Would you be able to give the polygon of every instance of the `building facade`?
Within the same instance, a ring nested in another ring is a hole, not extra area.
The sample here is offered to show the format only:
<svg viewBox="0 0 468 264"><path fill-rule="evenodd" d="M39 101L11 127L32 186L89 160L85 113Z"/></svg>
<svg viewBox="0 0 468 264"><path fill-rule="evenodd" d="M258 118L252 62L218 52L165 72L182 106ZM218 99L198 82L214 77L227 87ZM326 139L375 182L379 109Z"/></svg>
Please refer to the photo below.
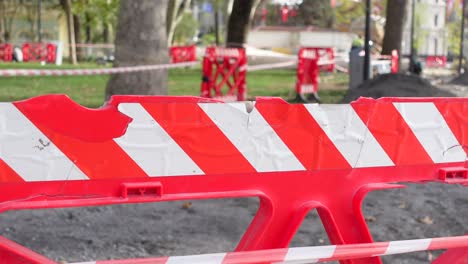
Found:
<svg viewBox="0 0 468 264"><path fill-rule="evenodd" d="M412 1L415 1L414 40L414 44L418 56L446 56L448 47L447 38L447 32L445 28L446 16L446 0L410 0L408 2L407 13L404 28L402 46L402 51L403 55L409 55L410 53L411 24L412 8Z"/></svg>

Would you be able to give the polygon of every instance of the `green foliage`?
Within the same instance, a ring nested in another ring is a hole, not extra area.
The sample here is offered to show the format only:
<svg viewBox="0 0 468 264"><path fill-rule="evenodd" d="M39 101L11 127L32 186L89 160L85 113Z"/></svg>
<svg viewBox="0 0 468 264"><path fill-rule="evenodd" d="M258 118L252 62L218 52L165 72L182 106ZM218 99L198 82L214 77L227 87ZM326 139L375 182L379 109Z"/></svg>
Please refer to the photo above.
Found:
<svg viewBox="0 0 468 264"><path fill-rule="evenodd" d="M428 8L429 8L428 4L416 2L415 6L415 10L414 31L414 40L413 44L416 51L420 50L420 49L424 44L426 40L428 34L427 30L420 30L422 29L423 21L427 20L428 18Z"/></svg>
<svg viewBox="0 0 468 264"><path fill-rule="evenodd" d="M304 0L299 6L299 13L303 20L305 26L313 25L324 28L329 28L333 26L334 14L333 10L330 5L330 0Z"/></svg>
<svg viewBox="0 0 468 264"><path fill-rule="evenodd" d="M203 45L207 46L208 45L214 45L216 43L215 39L216 41L215 33L208 33L203 35L201 40ZM219 36L220 39L219 40L220 43L224 43L224 36L225 35L221 34Z"/></svg>
<svg viewBox="0 0 468 264"><path fill-rule="evenodd" d="M460 54L460 50L461 18L462 20L461 13L461 7L457 1L455 1L453 9L451 13L451 15L446 23L447 28L448 32L448 39L447 37L448 45L448 52L453 54L455 56L459 56Z"/></svg>
<svg viewBox="0 0 468 264"><path fill-rule="evenodd" d="M354 19L361 17L365 15L364 1L356 3L355 1L351 0L341 0L338 4L335 9L335 23L337 28L341 30L348 30L351 23Z"/></svg>
<svg viewBox="0 0 468 264"><path fill-rule="evenodd" d="M178 25L176 26L174 34L174 44L181 44L183 45L192 42L192 39L197 31L199 25L198 24L197 20L194 19L192 14L188 12L183 14L182 18Z"/></svg>
<svg viewBox="0 0 468 264"><path fill-rule="evenodd" d="M93 42L102 42L102 35L101 33L104 29L104 25L111 25L115 32L119 10L120 0L72 0L72 12L80 17L83 27L89 26L92 30ZM84 30L82 32L84 35Z"/></svg>

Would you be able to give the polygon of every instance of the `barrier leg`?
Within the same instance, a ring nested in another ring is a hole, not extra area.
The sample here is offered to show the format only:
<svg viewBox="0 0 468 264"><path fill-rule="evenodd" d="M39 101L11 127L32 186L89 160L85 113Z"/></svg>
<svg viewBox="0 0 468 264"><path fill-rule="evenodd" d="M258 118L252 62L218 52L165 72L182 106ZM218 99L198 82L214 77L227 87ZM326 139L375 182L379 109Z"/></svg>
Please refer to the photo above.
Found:
<svg viewBox="0 0 468 264"><path fill-rule="evenodd" d="M468 264L468 247L464 248L462 248L450 249L443 253L442 255L432 262L432 264Z"/></svg>
<svg viewBox="0 0 468 264"><path fill-rule="evenodd" d="M0 263L10 263L33 264L56 264L56 262L51 260L16 243L4 237L0 236Z"/></svg>

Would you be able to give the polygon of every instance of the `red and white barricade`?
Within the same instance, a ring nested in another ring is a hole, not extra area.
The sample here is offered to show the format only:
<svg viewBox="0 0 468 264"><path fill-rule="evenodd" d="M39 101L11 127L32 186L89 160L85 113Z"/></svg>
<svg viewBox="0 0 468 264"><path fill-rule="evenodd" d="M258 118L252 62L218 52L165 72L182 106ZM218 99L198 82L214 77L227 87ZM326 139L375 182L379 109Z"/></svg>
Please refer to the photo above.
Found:
<svg viewBox="0 0 468 264"><path fill-rule="evenodd" d="M0 59L1 61L10 62L12 61L13 52L12 45L7 43L5 44L0 44Z"/></svg>
<svg viewBox="0 0 468 264"><path fill-rule="evenodd" d="M217 198L260 197L259 210L236 248L237 253L190 257L141 260L95 262L100 263L261 263L267 262L306 263L338 259L347 264L381 264L380 255L446 248L450 249L435 263L441 264L462 263L467 260L467 236L374 243L361 210L362 201L370 191L404 187L403 182L433 182L468 185L467 165L468 125L468 98L437 98L403 99L396 98L366 99L343 105L289 104L278 98L258 98L252 109L246 110L246 103L223 103L205 98L185 97L113 96L105 107L98 110L81 107L62 95L50 95L17 102L0 104L0 114L5 130L1 134L2 155L0 185L0 210L51 208ZM317 209L330 240L335 246L302 249L286 248L306 216L313 209ZM24 263L45 264L54 262L0 236L0 255L5 263ZM238 252L266 250L262 252Z"/></svg>
<svg viewBox="0 0 468 264"><path fill-rule="evenodd" d="M315 48L319 57L319 62L318 62L320 70L328 72L334 72L336 67L335 60L335 49L330 47L326 48Z"/></svg>
<svg viewBox="0 0 468 264"><path fill-rule="evenodd" d="M196 48L195 44L190 46L174 46L170 47L170 51L171 63L187 62L197 61L196 54Z"/></svg>
<svg viewBox="0 0 468 264"><path fill-rule="evenodd" d="M242 101L246 100L247 94L246 82L247 60L246 53L244 48L234 48L208 47L206 50L202 66L202 70L201 97L218 99L224 101Z"/></svg>
<svg viewBox="0 0 468 264"><path fill-rule="evenodd" d="M56 45L49 43L26 43L22 45L23 59L26 62L41 62L54 63L56 59Z"/></svg>
<svg viewBox="0 0 468 264"><path fill-rule="evenodd" d="M391 59L391 73L398 73L399 71L399 55L397 50L392 50Z"/></svg>
<svg viewBox="0 0 468 264"><path fill-rule="evenodd" d="M445 56L427 56L426 59L426 67L445 67L447 63L447 57Z"/></svg>
<svg viewBox="0 0 468 264"><path fill-rule="evenodd" d="M318 92L319 74L320 70L318 65L320 56L319 55L319 49L315 48L308 48L304 47L299 50L298 57L297 75L296 88L296 92L301 101L308 101L305 99L305 95L312 95L318 101Z"/></svg>

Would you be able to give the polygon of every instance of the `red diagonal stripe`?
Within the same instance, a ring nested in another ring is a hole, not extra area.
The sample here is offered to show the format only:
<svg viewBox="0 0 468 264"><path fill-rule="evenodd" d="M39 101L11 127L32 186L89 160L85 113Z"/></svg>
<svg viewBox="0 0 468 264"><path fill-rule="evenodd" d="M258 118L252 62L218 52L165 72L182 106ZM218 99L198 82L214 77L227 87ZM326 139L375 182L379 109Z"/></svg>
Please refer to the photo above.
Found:
<svg viewBox="0 0 468 264"><path fill-rule="evenodd" d="M396 165L427 164L432 164L433 162L423 147L393 104L392 102L373 102L352 103L353 108L367 126L369 130Z"/></svg>
<svg viewBox="0 0 468 264"><path fill-rule="evenodd" d="M206 174L244 173L256 171L239 151L226 137L221 131L196 103L186 103L168 104L158 103L156 104L146 103L141 104L147 111L165 130Z"/></svg>
<svg viewBox="0 0 468 264"><path fill-rule="evenodd" d="M102 137L97 137L93 142L89 136L83 137L79 137L79 129L65 135L62 131L58 132L54 126L50 126L50 122L46 122L47 116L52 116L53 109L44 109L32 107L28 101L21 103L15 103L16 107L43 133L79 168L91 179L129 178L148 177L140 167L113 141L110 135L107 140ZM62 123L66 127L68 122L79 122L75 120L81 120L80 112L76 112L68 116L68 121ZM86 126L84 130L89 131L96 124L81 122L82 126ZM107 134L97 130L95 134ZM107 121L108 126L113 126L112 122ZM104 117L100 123L106 123ZM113 125L121 126L121 123ZM103 124L99 124L101 130Z"/></svg>
<svg viewBox="0 0 468 264"><path fill-rule="evenodd" d="M462 145L468 156L468 129L467 131L468 123L468 104L466 100L462 101L448 100L444 101L438 100L434 102L434 103L437 108L440 112L444 118L447 124L458 141L460 145Z"/></svg>
<svg viewBox="0 0 468 264"><path fill-rule="evenodd" d="M5 160L0 159L0 182L24 182L20 175L17 174L8 164L3 161Z"/></svg>
<svg viewBox="0 0 468 264"><path fill-rule="evenodd" d="M282 140L295 155L302 164L307 170L326 169L338 169L351 168L348 163L341 154L319 125L303 105L292 105L285 103L263 101L259 100L256 104L257 109L271 126Z"/></svg>

